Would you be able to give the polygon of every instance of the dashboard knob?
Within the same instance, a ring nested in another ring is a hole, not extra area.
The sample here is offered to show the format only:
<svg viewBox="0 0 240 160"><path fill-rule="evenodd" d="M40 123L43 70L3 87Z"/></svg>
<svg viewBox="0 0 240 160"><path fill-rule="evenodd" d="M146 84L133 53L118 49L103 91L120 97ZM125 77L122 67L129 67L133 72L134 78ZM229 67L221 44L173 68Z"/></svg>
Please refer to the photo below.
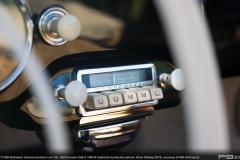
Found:
<svg viewBox="0 0 240 160"><path fill-rule="evenodd" d="M43 39L49 44L54 45L56 46L61 45L67 42L75 39L80 35L81 27L80 22L76 16L68 14L68 12L63 8L59 6L54 6L45 10L41 13L39 14L41 15L38 20L35 21L38 23L38 29Z"/></svg>
<svg viewBox="0 0 240 160"><path fill-rule="evenodd" d="M84 103L86 101L87 97L87 90L86 86L82 83L78 81L71 81L67 86L63 88L63 86L59 91L58 89L59 96L65 99L71 106L78 107Z"/></svg>
<svg viewBox="0 0 240 160"><path fill-rule="evenodd" d="M165 85L169 85L173 87L174 89L179 90L179 91L184 89L186 86L186 82L184 77L183 70L178 68L179 69L175 69L171 74L168 74L164 73L159 76L160 83L163 83Z"/></svg>
<svg viewBox="0 0 240 160"><path fill-rule="evenodd" d="M52 22L51 26L51 30L56 33L62 38L68 41L74 40L79 36L81 28L80 23L77 17L69 14L70 15L65 15L58 19Z"/></svg>

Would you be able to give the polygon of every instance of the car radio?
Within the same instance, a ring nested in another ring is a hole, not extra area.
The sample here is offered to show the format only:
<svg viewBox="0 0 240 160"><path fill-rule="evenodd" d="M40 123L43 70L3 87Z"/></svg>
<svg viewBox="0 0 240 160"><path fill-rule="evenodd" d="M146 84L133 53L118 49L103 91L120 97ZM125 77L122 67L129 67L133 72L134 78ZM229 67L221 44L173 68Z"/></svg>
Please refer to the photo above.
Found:
<svg viewBox="0 0 240 160"><path fill-rule="evenodd" d="M59 109L62 115L61 120L64 122L74 121L72 133L77 147L84 152L93 152L101 150L105 151L111 146L116 145L118 149L121 145L126 144L133 140L139 132L142 120L154 113L154 108L153 106L158 104L159 100L163 98L162 88L165 94L172 87L168 88L167 85L179 88L183 87L179 81L179 74L182 71L177 69L173 71L174 68L165 62L156 62L154 63L149 63L139 64L97 68L71 68L58 73L50 81L55 86L54 95L56 98L56 105ZM37 100L33 98L26 104L26 109L21 108L38 123L45 124L45 117ZM66 97L70 97L75 100L84 99L81 103L73 104L71 100ZM84 89L79 89L79 86L83 86ZM68 92L69 89L73 91ZM156 67L158 71L157 74Z"/></svg>
<svg viewBox="0 0 240 160"><path fill-rule="evenodd" d="M148 64L144 64L124 66L113 67L92 69L75 70L72 77L77 77L73 80L79 81L85 84L87 88L88 96L86 102L82 105L80 105L80 113L85 117L104 114L108 113L112 113L120 111L124 111L134 109L155 105L158 103L158 99L163 98L162 89L157 87L158 82L157 77L156 70L154 64L150 63Z"/></svg>

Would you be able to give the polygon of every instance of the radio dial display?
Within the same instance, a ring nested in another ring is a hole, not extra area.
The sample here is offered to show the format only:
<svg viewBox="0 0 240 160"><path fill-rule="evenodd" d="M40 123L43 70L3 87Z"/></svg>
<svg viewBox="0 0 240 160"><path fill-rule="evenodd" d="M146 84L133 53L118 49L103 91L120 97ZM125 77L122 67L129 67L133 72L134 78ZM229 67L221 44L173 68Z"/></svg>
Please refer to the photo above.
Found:
<svg viewBox="0 0 240 160"><path fill-rule="evenodd" d="M122 84L128 84L133 83L146 81L150 81L153 79L152 76L151 68L145 68L143 69L136 69L119 71L103 73L91 74L84 75L82 76L83 82L87 87L88 88L92 88L104 86L112 86Z"/></svg>

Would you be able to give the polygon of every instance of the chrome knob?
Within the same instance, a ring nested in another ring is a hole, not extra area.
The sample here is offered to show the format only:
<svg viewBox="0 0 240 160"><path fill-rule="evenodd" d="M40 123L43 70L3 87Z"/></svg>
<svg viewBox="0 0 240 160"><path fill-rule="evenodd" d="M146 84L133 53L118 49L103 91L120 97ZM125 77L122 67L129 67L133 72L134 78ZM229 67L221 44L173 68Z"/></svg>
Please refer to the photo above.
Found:
<svg viewBox="0 0 240 160"><path fill-rule="evenodd" d="M183 70L178 68L179 69L175 69L171 74L165 74L167 73L160 74L159 78L159 82L164 84L165 85L169 85L173 87L174 89L179 90L183 90L185 88L186 84L185 78L184 77Z"/></svg>
<svg viewBox="0 0 240 160"><path fill-rule="evenodd" d="M40 17L38 23L38 28L41 35L44 40L48 43L52 45L61 45L67 42L75 39L79 36L81 28L80 22L79 22L78 18L73 15L68 14L68 12L64 9L60 7L51 7L43 12Z"/></svg>

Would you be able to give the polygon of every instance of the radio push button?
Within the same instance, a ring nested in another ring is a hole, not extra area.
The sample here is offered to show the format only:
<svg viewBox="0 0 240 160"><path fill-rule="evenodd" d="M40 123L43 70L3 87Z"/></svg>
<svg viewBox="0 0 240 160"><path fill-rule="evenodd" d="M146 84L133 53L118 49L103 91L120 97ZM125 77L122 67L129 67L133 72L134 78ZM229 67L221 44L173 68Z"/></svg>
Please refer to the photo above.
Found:
<svg viewBox="0 0 240 160"><path fill-rule="evenodd" d="M153 100L158 99L162 99L163 97L162 89L157 87L151 86L145 86L141 88L148 89L150 92L152 101Z"/></svg>
<svg viewBox="0 0 240 160"><path fill-rule="evenodd" d="M136 92L138 98L138 102L149 101L151 98L149 91L147 89L139 88L130 88L130 90L134 90L132 91Z"/></svg>
<svg viewBox="0 0 240 160"><path fill-rule="evenodd" d="M96 93L89 93L88 96L87 101L85 103L85 107L89 109L100 109L108 107L108 100L106 96L102 94Z"/></svg>
<svg viewBox="0 0 240 160"><path fill-rule="evenodd" d="M122 95L119 93L112 91L107 91L105 92L101 92L101 94L103 94L107 96L109 104L109 106L118 106L123 104L123 102Z"/></svg>
<svg viewBox="0 0 240 160"><path fill-rule="evenodd" d="M129 104L138 102L137 101L137 97L135 92L127 89L120 89L122 90L117 90L115 91L122 94L124 100L124 104Z"/></svg>

